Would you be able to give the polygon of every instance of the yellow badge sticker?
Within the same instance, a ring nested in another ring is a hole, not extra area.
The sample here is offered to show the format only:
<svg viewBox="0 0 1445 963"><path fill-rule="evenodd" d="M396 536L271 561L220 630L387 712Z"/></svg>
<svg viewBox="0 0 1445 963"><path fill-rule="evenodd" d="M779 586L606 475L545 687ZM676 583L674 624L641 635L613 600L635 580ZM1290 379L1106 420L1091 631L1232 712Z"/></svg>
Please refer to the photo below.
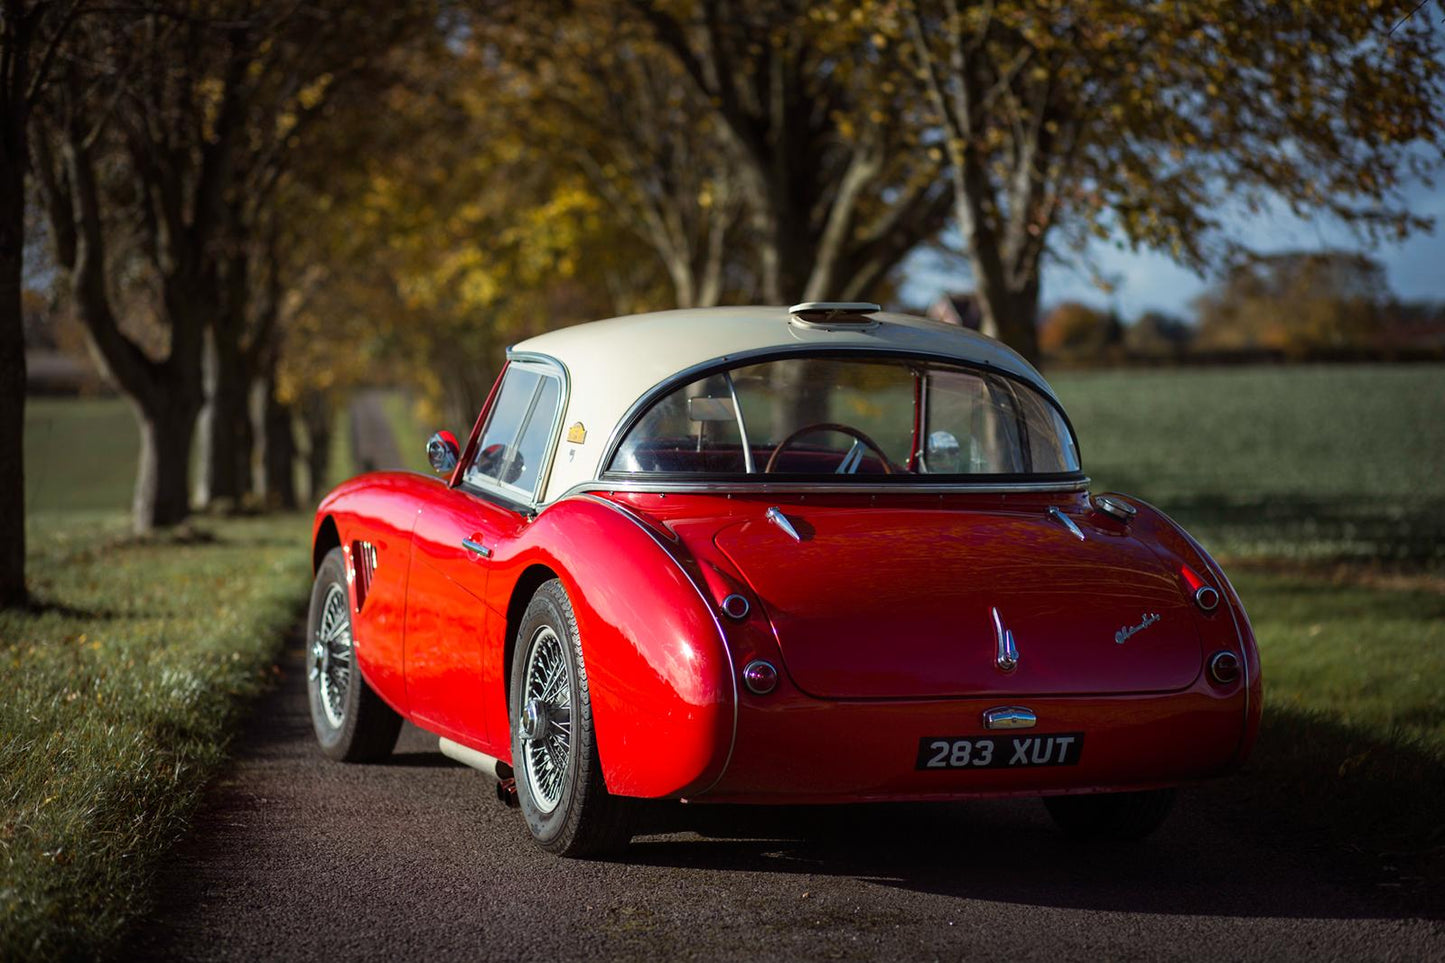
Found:
<svg viewBox="0 0 1445 963"><path fill-rule="evenodd" d="M575 423L568 428L566 439L568 443L575 444L581 444L585 443L586 435L586 430L584 425L580 421Z"/></svg>

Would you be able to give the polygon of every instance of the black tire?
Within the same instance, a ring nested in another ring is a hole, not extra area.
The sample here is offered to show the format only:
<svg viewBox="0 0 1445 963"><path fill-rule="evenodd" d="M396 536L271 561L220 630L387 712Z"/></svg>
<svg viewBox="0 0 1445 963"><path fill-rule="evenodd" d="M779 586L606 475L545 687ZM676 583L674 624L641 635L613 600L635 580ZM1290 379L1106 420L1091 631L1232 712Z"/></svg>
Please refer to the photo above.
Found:
<svg viewBox="0 0 1445 963"><path fill-rule="evenodd" d="M335 547L326 556L317 572L312 594L308 619L306 664L308 696L313 727L322 751L332 759L348 762L374 762L388 757L396 744L403 719L370 688L356 665L352 632L350 596L348 592L343 550ZM331 638L329 642L321 637L323 628Z"/></svg>
<svg viewBox="0 0 1445 963"><path fill-rule="evenodd" d="M1044 797L1043 803L1058 826L1069 836L1082 839L1137 840L1145 838L1160 827L1172 809L1176 796L1174 788L1148 791Z"/></svg>
<svg viewBox="0 0 1445 963"><path fill-rule="evenodd" d="M510 680L510 722L514 772L519 805L531 835L542 849L559 856L583 858L618 854L631 839L631 810L626 801L608 793L599 761L579 632L570 600L558 579L542 583L530 602L519 627Z"/></svg>

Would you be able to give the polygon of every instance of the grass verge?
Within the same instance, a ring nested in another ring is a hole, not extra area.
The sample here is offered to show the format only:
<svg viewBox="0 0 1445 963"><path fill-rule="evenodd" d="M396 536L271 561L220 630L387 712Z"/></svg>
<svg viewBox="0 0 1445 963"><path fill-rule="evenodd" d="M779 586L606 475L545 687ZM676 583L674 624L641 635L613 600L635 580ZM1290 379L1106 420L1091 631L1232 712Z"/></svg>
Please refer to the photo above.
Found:
<svg viewBox="0 0 1445 963"><path fill-rule="evenodd" d="M299 517L209 521L166 537L141 540L97 533L94 518L41 514L32 525L31 583L38 605L29 612L0 612L0 828L0 959L95 957L114 947L127 922L145 909L147 883L157 860L179 836L209 776L224 758L231 730L249 699L268 685L285 630L296 622L308 583L305 523ZM123 531L125 521L118 519L100 531Z"/></svg>
<svg viewBox="0 0 1445 963"><path fill-rule="evenodd" d="M1259 640L1265 684L1265 707L1260 739L1244 771L1229 779L1198 790L1223 805L1240 833L1297 851L1341 853L1375 886L1404 896L1411 905L1438 905L1445 888L1445 829L1439 818L1445 780L1445 593L1343 584L1296 573L1279 574L1250 569L1233 574Z"/></svg>

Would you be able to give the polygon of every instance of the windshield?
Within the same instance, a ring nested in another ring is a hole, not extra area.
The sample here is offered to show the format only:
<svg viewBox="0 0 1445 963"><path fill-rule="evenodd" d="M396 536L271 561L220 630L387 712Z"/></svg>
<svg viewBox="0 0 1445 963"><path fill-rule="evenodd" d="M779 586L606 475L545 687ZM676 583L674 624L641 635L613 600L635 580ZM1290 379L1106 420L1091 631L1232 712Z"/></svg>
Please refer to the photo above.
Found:
<svg viewBox="0 0 1445 963"><path fill-rule="evenodd" d="M608 470L624 473L734 475L739 474L883 476L1045 476L1077 473L1081 468L1071 431L1056 406L1030 386L1001 375L938 363L879 359L803 358L767 361L709 375L676 389L656 402L625 436Z"/></svg>

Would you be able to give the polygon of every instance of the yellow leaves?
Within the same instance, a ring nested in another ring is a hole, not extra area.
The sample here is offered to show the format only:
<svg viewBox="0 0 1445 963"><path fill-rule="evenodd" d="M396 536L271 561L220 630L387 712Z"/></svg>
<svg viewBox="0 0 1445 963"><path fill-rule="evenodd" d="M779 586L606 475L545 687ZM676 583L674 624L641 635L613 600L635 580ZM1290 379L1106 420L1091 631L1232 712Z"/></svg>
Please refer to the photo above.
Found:
<svg viewBox="0 0 1445 963"><path fill-rule="evenodd" d="M334 79L332 73L325 73L302 89L297 95L297 101L304 110L314 109L321 101L332 84Z"/></svg>
<svg viewBox="0 0 1445 963"><path fill-rule="evenodd" d="M215 126L224 92L224 84L219 77L203 77L196 84L196 100L201 106L203 135L208 142L215 140Z"/></svg>

